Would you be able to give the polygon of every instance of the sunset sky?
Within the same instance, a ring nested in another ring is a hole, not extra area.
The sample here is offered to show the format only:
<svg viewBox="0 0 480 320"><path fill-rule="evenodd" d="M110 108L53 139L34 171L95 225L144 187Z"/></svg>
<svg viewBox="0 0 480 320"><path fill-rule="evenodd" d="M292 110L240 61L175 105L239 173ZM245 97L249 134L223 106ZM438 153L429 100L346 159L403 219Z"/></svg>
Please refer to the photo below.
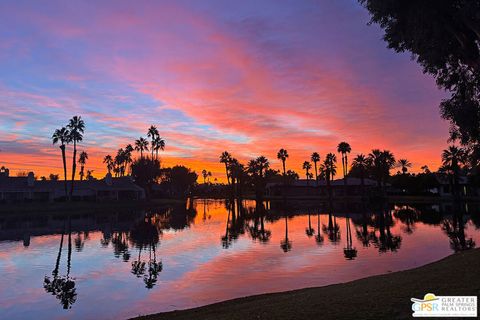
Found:
<svg viewBox="0 0 480 320"><path fill-rule="evenodd" d="M88 151L90 158L87 166L99 178L107 172L100 159L142 136L151 124L156 125L168 145L161 155L164 166L183 164L199 171L205 168L213 172L213 178L224 179L223 166L217 161L221 152L227 150L242 161L261 155L268 156L273 168L281 168L275 153L285 147L290 155L286 166L304 175L300 165L316 150L322 157L328 152L334 152L339 141L348 141L352 147L352 154L367 153L373 148L390 149L398 159L405 157L413 163L413 172L426 163L434 170L439 166L441 150L447 146L448 124L439 117L438 104L447 94L437 89L432 78L422 74L421 69L407 54L398 54L386 48L381 29L377 25L368 26L369 13L354 0L323 1L37 1L6 0L0 3L0 166L5 165L13 171L34 171L38 175L60 172L61 162L60 150L50 142L52 133L74 115L81 115L87 125L84 141L78 149Z"/></svg>

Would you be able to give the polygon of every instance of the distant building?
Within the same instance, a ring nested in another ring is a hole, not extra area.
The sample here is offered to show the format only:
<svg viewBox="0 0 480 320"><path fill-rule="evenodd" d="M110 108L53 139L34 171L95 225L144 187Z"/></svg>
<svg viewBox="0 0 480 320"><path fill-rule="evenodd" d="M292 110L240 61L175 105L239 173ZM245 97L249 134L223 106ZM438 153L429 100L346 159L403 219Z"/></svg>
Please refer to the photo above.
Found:
<svg viewBox="0 0 480 320"><path fill-rule="evenodd" d="M34 173L30 172L27 177L10 177L8 169L3 168L0 172L0 202L35 201L52 201L65 199L65 189L63 180L54 181L50 180L35 180ZM145 198L145 193L143 189L134 183L131 177L125 177L113 178L109 173L105 178L100 180L75 180L73 196L74 200L89 200L93 201L112 200L136 200ZM67 190L70 191L71 182L67 181Z"/></svg>
<svg viewBox="0 0 480 320"><path fill-rule="evenodd" d="M328 196L328 193L326 181L322 180L317 182L314 180L299 179L301 180L296 180L286 185L280 182L278 183L268 183L266 186L266 197L280 197L284 196L291 197L317 197ZM346 187L343 179L338 179L331 181L332 196L339 196L344 195L345 189L348 196L361 196L363 191L366 191L377 186L377 182L370 179L364 179L364 185L361 184L361 179L358 178L348 177Z"/></svg>
<svg viewBox="0 0 480 320"><path fill-rule="evenodd" d="M435 174L435 178L437 183L436 186L428 190L430 192L433 194L438 195L442 197L449 197L453 196L453 182L452 177L444 174ZM470 184L468 177L464 176L459 176L457 183L458 191L460 196L476 196L480 194L478 188Z"/></svg>

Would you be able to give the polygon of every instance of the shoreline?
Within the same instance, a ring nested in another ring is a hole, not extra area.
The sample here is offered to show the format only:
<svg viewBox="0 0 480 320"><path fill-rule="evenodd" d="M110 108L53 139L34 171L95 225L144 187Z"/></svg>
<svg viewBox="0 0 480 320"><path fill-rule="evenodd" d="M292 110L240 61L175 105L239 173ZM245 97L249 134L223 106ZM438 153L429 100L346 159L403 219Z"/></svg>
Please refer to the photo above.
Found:
<svg viewBox="0 0 480 320"><path fill-rule="evenodd" d="M131 319L141 320L182 319L314 319L318 318L327 319L412 319L412 314L410 297L422 298L425 294L430 292L439 295L480 295L480 277L478 273L480 269L480 248L467 251L456 253L437 261L417 268L364 278L348 282L325 286L251 296L229 300L195 308L142 316Z"/></svg>
<svg viewBox="0 0 480 320"><path fill-rule="evenodd" d="M145 208L159 206L180 204L185 203L185 199L164 198L159 199L145 200L132 200L106 201L96 202L92 201L54 202L29 202L5 204L0 204L0 215L19 214L43 214L56 213L65 211L70 212L77 212L116 209Z"/></svg>

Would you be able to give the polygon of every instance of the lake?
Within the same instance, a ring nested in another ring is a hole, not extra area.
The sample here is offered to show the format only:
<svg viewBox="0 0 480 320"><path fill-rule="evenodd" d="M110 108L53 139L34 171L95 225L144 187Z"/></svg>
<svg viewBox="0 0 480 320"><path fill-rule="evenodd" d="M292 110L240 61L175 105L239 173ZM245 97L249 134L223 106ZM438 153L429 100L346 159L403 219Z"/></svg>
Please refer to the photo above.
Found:
<svg viewBox="0 0 480 320"><path fill-rule="evenodd" d="M185 204L148 209L127 208L111 212L90 212L70 214L25 214L0 216L0 319L121 319L139 315L194 307L233 298L256 294L327 285L420 266L440 259L456 251L472 249L480 240L480 222L477 205L469 204L454 205L450 204L380 204L372 205L339 203L333 205L297 203L256 203L252 201L193 200Z"/></svg>

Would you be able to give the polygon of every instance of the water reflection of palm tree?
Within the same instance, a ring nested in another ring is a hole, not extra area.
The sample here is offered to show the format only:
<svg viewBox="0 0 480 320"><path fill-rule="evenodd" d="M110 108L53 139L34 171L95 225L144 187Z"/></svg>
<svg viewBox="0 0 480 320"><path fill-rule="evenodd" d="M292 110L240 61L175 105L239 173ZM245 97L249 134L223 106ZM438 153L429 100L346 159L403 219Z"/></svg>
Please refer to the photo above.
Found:
<svg viewBox="0 0 480 320"><path fill-rule="evenodd" d="M339 226L336 221L336 216L331 213L333 212L329 211L328 216L329 214L328 226L323 225L323 231L328 234L327 235L330 241L335 244L339 242L340 240L340 230Z"/></svg>
<svg viewBox="0 0 480 320"><path fill-rule="evenodd" d="M159 231L154 220L156 216L147 216L135 225L130 232L130 240L138 249L138 258L132 262L132 268L131 272L139 278L143 278L143 280L147 289L151 289L156 283L158 278L158 274L162 271L163 267L162 262L157 262L156 253L156 246L159 242ZM142 260L142 250L148 250L149 257L147 262Z"/></svg>
<svg viewBox="0 0 480 320"><path fill-rule="evenodd" d="M310 237L314 235L315 234L315 230L312 228L311 223L311 214L309 209L308 214L308 226L305 231L307 236Z"/></svg>
<svg viewBox="0 0 480 320"><path fill-rule="evenodd" d="M403 231L408 234L412 234L414 232L416 223L419 219L419 214L417 210L408 206L402 206L394 211L394 216L404 224L404 226Z"/></svg>
<svg viewBox="0 0 480 320"><path fill-rule="evenodd" d="M269 241L271 234L271 230L265 230L264 219L266 212L263 202L257 200L255 209L253 212L253 224L248 225L248 230L250 235L254 241L258 239L261 243L265 243Z"/></svg>
<svg viewBox="0 0 480 320"><path fill-rule="evenodd" d="M456 206L456 210L452 217L444 219L442 229L447 235L450 241L450 247L456 252L462 251L474 248L476 244L472 238L467 238L465 234L465 222L463 216L463 212L459 211L459 206Z"/></svg>
<svg viewBox="0 0 480 320"><path fill-rule="evenodd" d="M52 278L46 276L44 279L44 289L49 293L55 295L57 299L59 299L63 309L69 309L75 303L77 294L76 292L75 283L74 279L70 277L71 267L72 248L71 225L71 221L69 217L68 247L67 264L67 272L65 276L59 276L59 270L61 258L61 254L63 247L64 231L62 231L61 240L59 250L57 257L55 268L52 273Z"/></svg>
<svg viewBox="0 0 480 320"><path fill-rule="evenodd" d="M114 256L118 259L121 255L123 260L124 261L126 262L129 261L131 255L129 251L128 240L128 233L126 232L114 232L112 238L111 236L111 240L114 252Z"/></svg>
<svg viewBox="0 0 480 320"><path fill-rule="evenodd" d="M353 247L352 240L352 235L349 216L347 213L346 220L346 234L347 232L346 246L344 249L344 255L347 260L352 260L357 257L357 252L356 248Z"/></svg>
<svg viewBox="0 0 480 320"><path fill-rule="evenodd" d="M226 249L229 248L232 242L232 241L229 234L229 228L231 212L230 204L227 204L227 219L225 231L225 235L221 237L222 245L222 247Z"/></svg>
<svg viewBox="0 0 480 320"><path fill-rule="evenodd" d="M372 240L380 252L385 252L389 251L396 252L400 247L402 240L401 236L397 235L393 235L391 232L391 228L393 225L393 221L391 213L389 210L381 210L376 216L376 221L375 222L378 228L379 232L378 238L374 232L371 236Z"/></svg>
<svg viewBox="0 0 480 320"><path fill-rule="evenodd" d="M286 214L285 216L285 238L281 241L281 245L280 245L283 251L286 252L290 251L292 247L292 242L289 240L288 235L288 218Z"/></svg>
<svg viewBox="0 0 480 320"><path fill-rule="evenodd" d="M372 239L371 234L368 229L368 225L369 219L365 211L362 214L362 223L361 228L356 228L356 231L357 239L359 239L364 247L369 247Z"/></svg>
<svg viewBox="0 0 480 320"><path fill-rule="evenodd" d="M317 235L315 237L316 242L319 246L320 245L323 243L324 239L323 235L321 234L320 219L320 212L317 212Z"/></svg>

